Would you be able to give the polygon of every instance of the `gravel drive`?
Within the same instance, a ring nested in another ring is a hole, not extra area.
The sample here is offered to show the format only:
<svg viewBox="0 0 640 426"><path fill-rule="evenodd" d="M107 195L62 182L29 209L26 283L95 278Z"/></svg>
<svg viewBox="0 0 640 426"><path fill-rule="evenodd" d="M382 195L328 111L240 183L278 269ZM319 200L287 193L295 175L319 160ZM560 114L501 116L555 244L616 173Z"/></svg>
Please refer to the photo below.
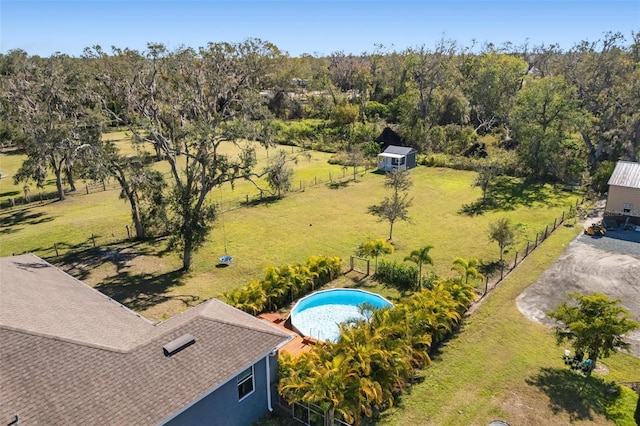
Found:
<svg viewBox="0 0 640 426"><path fill-rule="evenodd" d="M516 301L519 310L531 320L551 326L554 322L544 313L556 308L561 302L566 300L568 293L575 292L586 294L593 292L603 293L614 299L620 299L623 306L629 310L636 321L640 321L640 231L609 230L604 237L593 237L582 234L572 241L556 263L543 273L536 282L519 295ZM640 329L627 335L627 340L631 345L630 353L640 357ZM589 219L591 224L595 219Z"/></svg>

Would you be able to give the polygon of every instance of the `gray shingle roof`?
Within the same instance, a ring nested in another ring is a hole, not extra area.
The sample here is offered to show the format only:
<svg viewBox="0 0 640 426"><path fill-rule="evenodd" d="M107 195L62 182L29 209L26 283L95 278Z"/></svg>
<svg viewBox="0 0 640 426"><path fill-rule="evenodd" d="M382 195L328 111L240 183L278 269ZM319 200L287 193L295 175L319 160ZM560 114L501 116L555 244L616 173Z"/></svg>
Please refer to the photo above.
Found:
<svg viewBox="0 0 640 426"><path fill-rule="evenodd" d="M612 174L608 182L608 185L623 186L623 187L640 188L640 163L625 161L618 161Z"/></svg>
<svg viewBox="0 0 640 426"><path fill-rule="evenodd" d="M8 423L18 412L21 423L66 424L156 424L184 407L197 398L235 377L238 373L288 340L290 336L269 324L213 299L165 322L155 325L81 282L74 279L33 255L22 255L9 258L0 258L0 420ZM187 333L194 335L196 343L169 358L164 356L162 346Z"/></svg>
<svg viewBox="0 0 640 426"><path fill-rule="evenodd" d="M385 149L384 153L388 154L407 155L412 152L415 151L413 148L400 146L390 145Z"/></svg>

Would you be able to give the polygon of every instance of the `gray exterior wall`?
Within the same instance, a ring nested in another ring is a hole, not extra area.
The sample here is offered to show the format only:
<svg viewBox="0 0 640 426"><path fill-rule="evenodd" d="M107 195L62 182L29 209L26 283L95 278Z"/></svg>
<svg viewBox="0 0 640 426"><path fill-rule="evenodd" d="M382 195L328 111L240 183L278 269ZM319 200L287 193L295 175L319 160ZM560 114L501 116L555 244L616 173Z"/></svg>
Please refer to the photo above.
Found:
<svg viewBox="0 0 640 426"><path fill-rule="evenodd" d="M408 154L407 153L406 159L406 163L407 169L410 169L416 167L417 164L416 159L416 153L415 151Z"/></svg>
<svg viewBox="0 0 640 426"><path fill-rule="evenodd" d="M237 381L235 376L225 384L165 424L169 426L196 426L200 425L249 426L268 411L266 375L266 360L263 359L254 364L254 392L241 401L238 401ZM277 379L276 372L277 357L269 357L272 383Z"/></svg>
<svg viewBox="0 0 640 426"><path fill-rule="evenodd" d="M417 164L415 151L413 151L403 156L402 160L400 162L403 164L394 165L393 162L395 159L390 157L386 157L383 155L378 155L378 170L383 171L401 170L405 171L416 167ZM402 155L401 153L396 155Z"/></svg>

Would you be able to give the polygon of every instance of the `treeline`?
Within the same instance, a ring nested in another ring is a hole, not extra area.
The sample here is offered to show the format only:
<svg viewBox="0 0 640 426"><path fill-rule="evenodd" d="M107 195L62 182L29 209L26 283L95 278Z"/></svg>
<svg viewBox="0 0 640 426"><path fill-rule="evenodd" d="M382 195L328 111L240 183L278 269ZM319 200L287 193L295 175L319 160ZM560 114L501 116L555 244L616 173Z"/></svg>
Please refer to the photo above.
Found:
<svg viewBox="0 0 640 426"><path fill-rule="evenodd" d="M609 33L600 40L579 42L567 52L555 46L459 46L455 41L443 40L431 47L421 46L398 52L380 47L373 52L356 55L337 52L327 56L290 58L272 44L255 38L239 43L209 43L206 47L167 49L163 44L149 44L144 52L119 47L106 52L99 46L90 47L77 59L60 54L44 58L19 50L0 55L0 144L19 147L28 157L14 178L18 182L34 182L40 187L53 175L60 200L82 180L117 180L129 205L137 239L159 234L171 235L171 247L182 254L184 270L190 269L192 254L202 245L218 215L209 194L215 187L241 179L256 181L265 176L273 196L282 197L290 187L291 170L285 156L277 156L266 169L257 170L254 150L246 139L267 146L283 143L336 152L337 161L356 168L378 152L379 144L373 142L387 126L399 136L399 142L417 148L425 165L451 164L475 168L486 162L505 172L540 180L602 186L616 159L637 160L640 144L640 35ZM124 155L117 145L100 137L107 129L126 129L133 137L133 154ZM239 154L233 157L222 154L221 146L236 144ZM163 177L153 165L162 160L171 172ZM477 158L473 161L450 160L446 158Z"/></svg>

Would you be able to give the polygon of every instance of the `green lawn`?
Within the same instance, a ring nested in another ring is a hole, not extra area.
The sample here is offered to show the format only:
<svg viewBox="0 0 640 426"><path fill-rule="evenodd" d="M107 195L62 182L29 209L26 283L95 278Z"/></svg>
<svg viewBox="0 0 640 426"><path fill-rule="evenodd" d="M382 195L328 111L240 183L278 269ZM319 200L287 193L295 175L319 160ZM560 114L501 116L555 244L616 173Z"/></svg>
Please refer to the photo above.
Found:
<svg viewBox="0 0 640 426"><path fill-rule="evenodd" d="M329 154L313 152L310 160L300 158L294 180L304 182L305 191L290 194L282 200L227 211L221 215L205 246L196 254L192 270L184 275L177 273L181 261L176 254L167 252L163 241L130 244L122 241L127 237L126 226L130 224L128 205L118 197L117 190L73 196L63 202L33 203L27 207L1 210L0 217L4 226L0 255L31 251L58 264L71 273L152 319L162 319L180 312L190 306L261 277L266 266L303 262L309 255L338 255L347 261L364 239L387 237L389 226L367 213L368 206L380 202L388 192L383 188L384 175L368 172L342 186L323 184L309 187L314 175L328 183L329 176L347 174L342 167L327 164ZM479 189L471 186L475 173L435 168L419 167L411 171L414 184L411 190L413 205L410 210L411 221L396 223L393 238L396 252L388 258L400 261L412 250L427 244L433 245L434 270L441 275L453 274L450 264L454 258L475 256L487 261L498 258L498 246L488 242L486 232L489 222L505 214L524 226L517 245L521 249L574 202L577 196L558 191L551 187L526 185L518 181L503 181L499 202L494 209L478 216L460 214L461 206L477 201L481 194ZM244 199L254 185L240 182L235 189L224 188L211 194L213 201L225 203L235 198ZM228 268L217 268L218 258L226 253L235 258ZM82 248L91 248L94 238L98 249L81 252ZM56 258L55 246L60 256L73 252L70 257ZM266 151L259 158L266 164Z"/></svg>
<svg viewBox="0 0 640 426"><path fill-rule="evenodd" d="M367 213L367 207L382 200L387 193L382 184L385 176L367 172L343 185L310 184L316 175L321 181L350 172L327 164L328 154L313 152L311 160L299 159L294 180L306 190L290 194L278 202L266 202L228 211L221 216L203 249L196 254L192 271L185 275L178 271L181 263L177 254L167 252L164 240L136 243L125 242L125 226L130 224L128 207L115 190L69 197L65 202L36 203L0 211L1 232L0 256L32 251L153 320L165 319L195 304L263 276L265 266L302 262L312 255L336 255L344 258L344 266L359 244L367 238L387 238L389 226ZM625 392L622 399L609 400L602 379L597 376L586 382L575 375L569 375L561 361L562 348L557 348L549 330L525 319L515 308L514 298L554 261L579 230L562 226L492 293L424 373L424 380L401 398L398 407L385 414L383 424L431 424L435 425L484 424L497 417L518 425L582 423L608 424L613 418L624 425L636 397ZM476 173L446 169L419 167L411 171L413 205L410 210L411 221L396 223L392 240L397 251L387 258L401 261L413 249L432 244L433 270L444 277L451 273L451 262L457 256L494 260L498 258L498 245L487 242L487 224L504 215L521 226L516 250L520 250L578 200L579 194L566 193L547 185L532 185L513 179L501 180L493 207L474 217L460 211L480 199L481 191L471 186ZM618 355L602 362L611 369L606 381L639 381L640 361L633 357ZM252 186L243 182L234 189L224 188L212 194L212 201L233 204L231 200L245 198ZM0 154L2 173L19 168L19 155ZM0 198L19 190L8 178L0 180ZM226 252L235 258L227 268L217 267L219 257ZM266 165L266 151L258 155ZM94 237L98 247L91 250ZM616 418L616 409L624 414ZM513 260L513 250L506 259Z"/></svg>
<svg viewBox="0 0 640 426"><path fill-rule="evenodd" d="M555 261L577 232L575 228L561 227L492 292L475 313L465 321L461 332L445 345L423 374L424 381L414 386L399 402L399 406L384 414L382 425L487 425L491 420L502 419L513 425L617 424L634 425L633 412L637 398L629 388L622 387L622 396L608 392L611 382L629 382L640 381L640 359L622 353L598 362L610 370L606 375L595 374L588 379L569 370L562 362L562 348L557 346L550 330L525 318L515 306L515 298Z"/></svg>

